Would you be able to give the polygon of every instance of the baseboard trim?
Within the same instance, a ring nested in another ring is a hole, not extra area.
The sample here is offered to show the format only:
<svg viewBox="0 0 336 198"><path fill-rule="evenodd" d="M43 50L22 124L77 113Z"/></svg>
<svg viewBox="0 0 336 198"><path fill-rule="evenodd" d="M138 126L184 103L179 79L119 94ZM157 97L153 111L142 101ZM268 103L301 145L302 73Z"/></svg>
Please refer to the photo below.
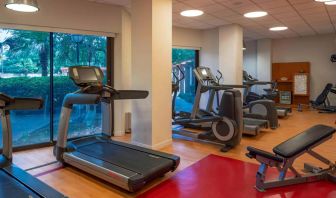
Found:
<svg viewBox="0 0 336 198"><path fill-rule="evenodd" d="M160 149L169 145L172 144L172 138L171 138L169 139L168 139L157 144L153 145L153 149Z"/></svg>
<svg viewBox="0 0 336 198"><path fill-rule="evenodd" d="M123 130L119 131L114 131L113 136L118 136L116 137L123 136L125 135L125 131L121 131Z"/></svg>
<svg viewBox="0 0 336 198"><path fill-rule="evenodd" d="M172 139L168 139L168 140L163 141L154 145L150 145L141 143L136 141L132 141L132 144L142 147L150 149L156 149L154 150L160 149L169 145L172 144Z"/></svg>

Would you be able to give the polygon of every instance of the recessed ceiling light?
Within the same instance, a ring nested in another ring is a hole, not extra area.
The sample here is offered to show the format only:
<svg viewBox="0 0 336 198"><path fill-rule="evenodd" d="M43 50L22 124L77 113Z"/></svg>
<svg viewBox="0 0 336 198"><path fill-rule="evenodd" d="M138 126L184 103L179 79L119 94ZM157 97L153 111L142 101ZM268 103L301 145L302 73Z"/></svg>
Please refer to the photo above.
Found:
<svg viewBox="0 0 336 198"><path fill-rule="evenodd" d="M256 18L266 16L268 13L264 11L255 11L253 12L249 12L244 14L245 17L250 18Z"/></svg>
<svg viewBox="0 0 336 198"><path fill-rule="evenodd" d="M203 15L204 12L200 10L187 10L183 11L180 13L182 16L189 17L194 17L198 16Z"/></svg>
<svg viewBox="0 0 336 198"><path fill-rule="evenodd" d="M271 31L281 31L286 30L289 28L284 26L279 26L277 27L272 27L268 29Z"/></svg>
<svg viewBox="0 0 336 198"><path fill-rule="evenodd" d="M39 10L37 3L37 0L7 0L5 4L6 8L16 11L23 12L35 12Z"/></svg>
<svg viewBox="0 0 336 198"><path fill-rule="evenodd" d="M336 1L329 1L324 3L327 5L336 5Z"/></svg>

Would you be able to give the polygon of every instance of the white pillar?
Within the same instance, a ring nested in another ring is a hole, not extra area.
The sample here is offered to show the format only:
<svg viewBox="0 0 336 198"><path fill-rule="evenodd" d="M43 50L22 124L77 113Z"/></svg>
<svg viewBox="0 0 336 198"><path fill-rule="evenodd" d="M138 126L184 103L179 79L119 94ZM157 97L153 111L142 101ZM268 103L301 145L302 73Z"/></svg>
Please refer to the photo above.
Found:
<svg viewBox="0 0 336 198"><path fill-rule="evenodd" d="M219 28L219 69L223 74L224 82L227 84L237 84L242 85L243 56L243 28L238 25L234 24L232 25L224 26Z"/></svg>
<svg viewBox="0 0 336 198"><path fill-rule="evenodd" d="M125 10L121 10L121 33L116 35L115 42L115 53L114 72L113 77L114 75L114 87L117 89L131 89L132 78L131 69L131 21L130 14ZM121 136L125 134L125 113L131 111L131 102L128 100L116 100L114 104L114 136Z"/></svg>
<svg viewBox="0 0 336 198"><path fill-rule="evenodd" d="M271 76L272 58L271 39L262 39L257 41L257 76L258 80L263 81L271 81ZM267 85L265 86L257 86L257 92L261 94L263 93L263 89L271 86Z"/></svg>
<svg viewBox="0 0 336 198"><path fill-rule="evenodd" d="M132 104L132 143L149 148L159 148L171 143L171 91L171 65L172 57L171 53L172 49L172 0L132 0L132 87L136 89L149 91L149 95L147 99L139 100L134 100Z"/></svg>
<svg viewBox="0 0 336 198"><path fill-rule="evenodd" d="M219 30L218 28L214 28L214 29L203 30L202 33L202 48L200 51L200 66L205 66L210 68L213 73L217 71L219 68L218 69L219 61L219 54ZM208 92L207 92L203 94L202 95L200 102L200 108L205 109L207 105L208 101L208 96L209 98Z"/></svg>

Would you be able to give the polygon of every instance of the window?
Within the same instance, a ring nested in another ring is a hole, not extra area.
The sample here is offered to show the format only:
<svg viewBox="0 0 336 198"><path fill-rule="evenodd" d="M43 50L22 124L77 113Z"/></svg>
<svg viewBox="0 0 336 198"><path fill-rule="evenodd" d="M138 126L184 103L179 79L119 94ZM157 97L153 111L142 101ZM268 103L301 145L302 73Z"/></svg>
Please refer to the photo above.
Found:
<svg viewBox="0 0 336 198"><path fill-rule="evenodd" d="M77 35L60 33L54 33L54 69L53 73L54 101L54 113L53 117L54 129L54 139L57 139L58 120L59 121L63 98L68 93L76 91L78 89L68 77L68 67L73 65L100 66L104 73L105 79L106 82L106 37ZM76 137L101 132L101 104L96 105L74 105L71 116L68 134L68 137Z"/></svg>
<svg viewBox="0 0 336 198"><path fill-rule="evenodd" d="M40 142L48 142L50 138L50 114L49 107L50 103L48 103L50 97L49 62L49 48L50 44L49 37L49 33L17 30L12 30L0 29L0 86L0 92L16 97L42 97L45 101L43 109L30 111L11 111L11 119L13 134L13 144L16 146L39 143ZM2 128L1 131L2 136Z"/></svg>
<svg viewBox="0 0 336 198"><path fill-rule="evenodd" d="M0 29L0 92L16 97L42 97L44 100L44 106L42 110L24 111L11 111L11 117L13 136L13 145L17 146L30 145L39 143L52 142L57 135L58 123L63 99L66 94L78 89L67 76L68 67L75 65L100 66L104 72L106 77L107 38L101 36L81 35L58 33L54 33L20 30ZM90 134L101 131L101 112L100 105L82 105L80 106L75 106L70 120L69 137L75 137ZM0 138L2 146L2 130L0 127Z"/></svg>
<svg viewBox="0 0 336 198"><path fill-rule="evenodd" d="M183 49L173 48L172 55L173 71L178 78L181 78L184 73L184 78L179 84L179 92L178 92L175 104L175 111L178 112L184 111L185 112L191 112L195 96L196 84L196 80L193 74L193 70L196 66L198 58L198 53L196 50L188 49ZM182 72L176 67L177 65L181 68ZM172 79L175 80L177 79Z"/></svg>

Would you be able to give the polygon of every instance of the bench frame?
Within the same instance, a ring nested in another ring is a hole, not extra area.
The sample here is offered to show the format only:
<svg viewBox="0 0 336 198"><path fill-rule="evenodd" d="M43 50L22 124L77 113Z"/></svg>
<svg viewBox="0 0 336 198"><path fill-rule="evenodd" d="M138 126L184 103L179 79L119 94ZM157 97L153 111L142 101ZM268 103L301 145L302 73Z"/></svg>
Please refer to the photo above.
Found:
<svg viewBox="0 0 336 198"><path fill-rule="evenodd" d="M256 153L250 155L247 153L248 158L254 158L261 163L257 172L256 177L256 186L255 186L257 190L263 192L267 189L297 184L312 182L323 180L328 180L336 183L336 164L330 161L321 155L312 150L314 148L326 141L332 138L332 136L328 136L300 153L290 158L285 158L282 156L274 154L274 155L283 159L282 163L276 160L259 155ZM329 167L324 169L316 167L306 163L304 165L304 171L308 173L304 174L300 174L293 166L294 161L299 157L306 153L327 165ZM276 167L279 173L278 179L274 180L266 180L266 176L268 167ZM287 173L289 170L295 175L292 177L286 177Z"/></svg>

